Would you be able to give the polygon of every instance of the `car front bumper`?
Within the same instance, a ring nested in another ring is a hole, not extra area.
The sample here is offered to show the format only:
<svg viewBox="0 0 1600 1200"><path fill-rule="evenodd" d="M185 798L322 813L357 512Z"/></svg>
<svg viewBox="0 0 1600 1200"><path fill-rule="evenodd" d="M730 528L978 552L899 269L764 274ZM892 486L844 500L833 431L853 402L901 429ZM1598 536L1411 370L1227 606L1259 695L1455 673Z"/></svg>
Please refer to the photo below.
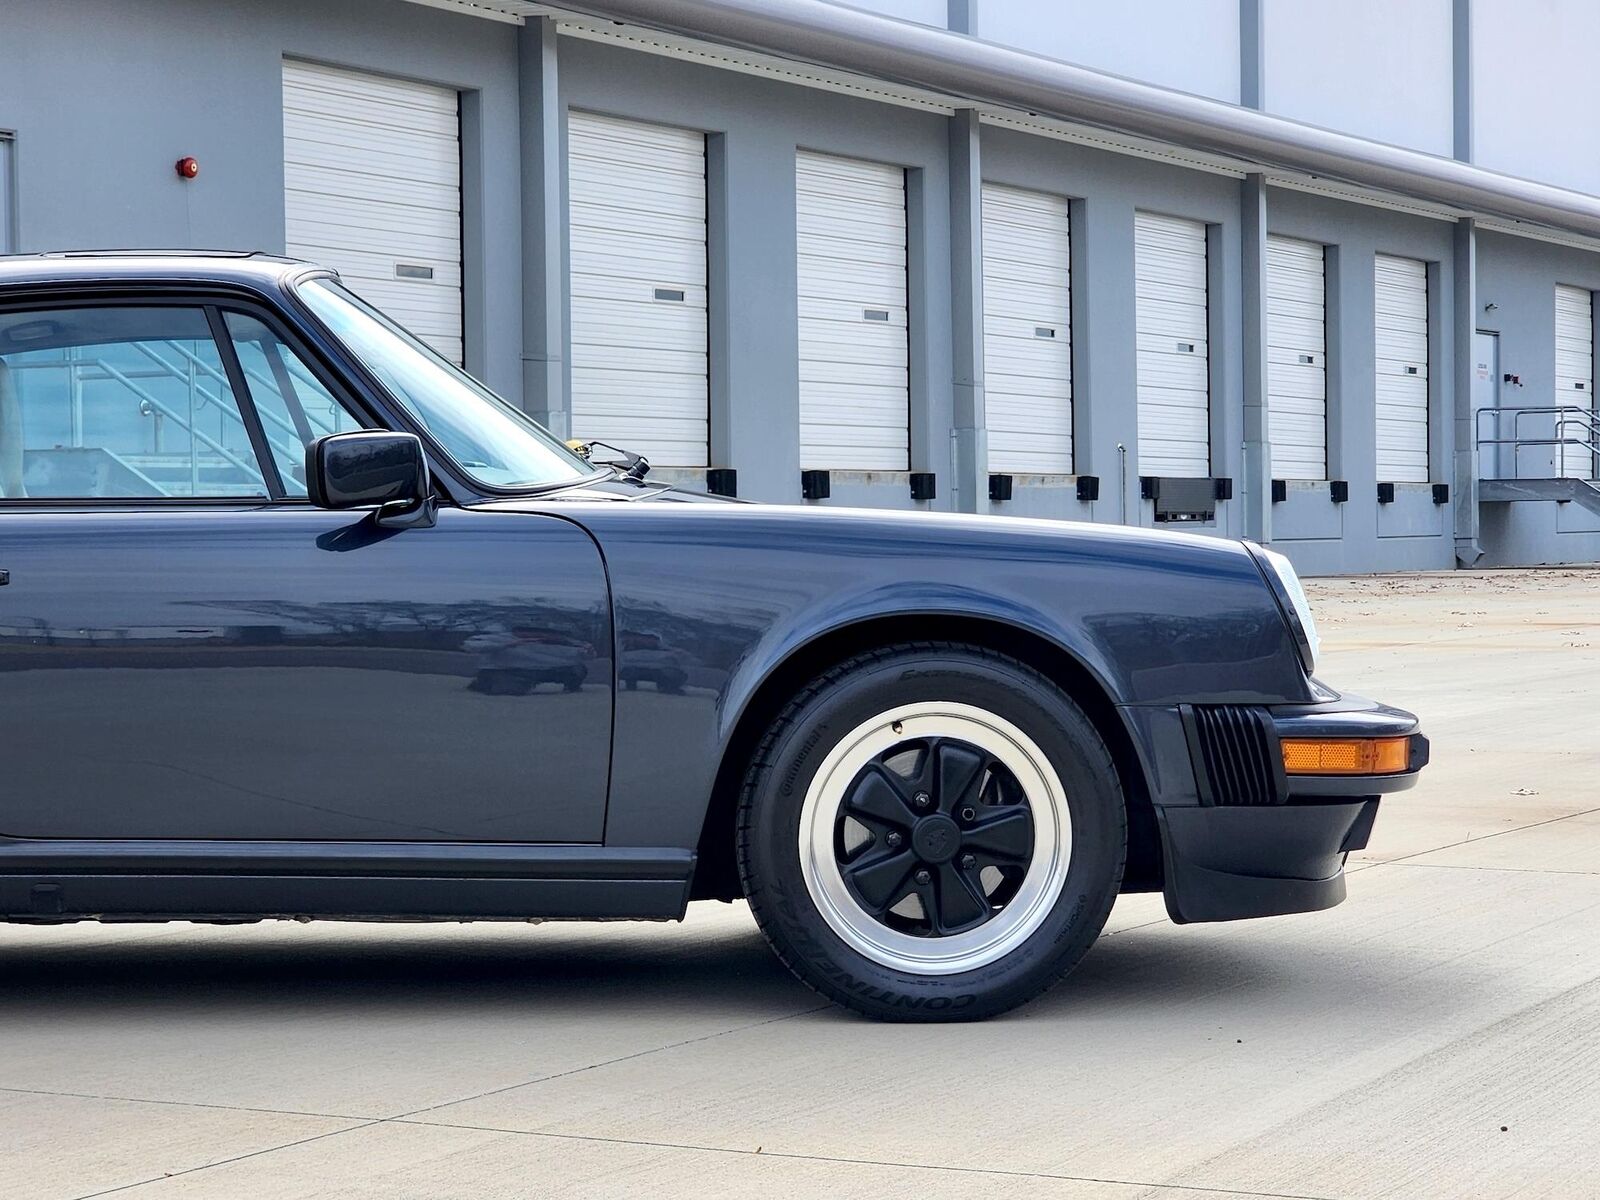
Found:
<svg viewBox="0 0 1600 1200"><path fill-rule="evenodd" d="M1352 695L1323 703L1235 710L1245 715L1217 738L1236 759L1264 760L1253 778L1205 748L1191 712L1182 714L1196 775L1195 804L1155 804L1162 845L1165 899L1171 919L1180 923L1220 921L1326 909L1345 899L1344 862L1349 853L1367 846L1382 795L1411 788L1428 760L1429 746L1414 715ZM1406 770L1379 775L1284 775L1280 742L1286 738L1396 738L1408 738Z"/></svg>

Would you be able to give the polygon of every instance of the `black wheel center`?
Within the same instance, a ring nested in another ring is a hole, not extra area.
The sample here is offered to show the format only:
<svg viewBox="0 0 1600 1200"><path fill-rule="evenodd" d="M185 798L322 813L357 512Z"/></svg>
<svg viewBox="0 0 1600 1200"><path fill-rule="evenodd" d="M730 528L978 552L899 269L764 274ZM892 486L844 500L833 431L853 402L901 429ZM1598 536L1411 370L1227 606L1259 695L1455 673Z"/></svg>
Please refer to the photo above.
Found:
<svg viewBox="0 0 1600 1200"><path fill-rule="evenodd" d="M912 830L912 846L917 857L923 861L935 865L947 862L954 858L960 848L962 837L960 828L954 820L942 814L934 814L917 821Z"/></svg>
<svg viewBox="0 0 1600 1200"><path fill-rule="evenodd" d="M1033 819L1027 798L1010 769L985 748L954 738L920 738L896 744L864 766L842 797L834 829L834 853L843 881L863 910L893 930L919 936L947 936L983 924L1012 900L1027 873L1034 849Z"/></svg>

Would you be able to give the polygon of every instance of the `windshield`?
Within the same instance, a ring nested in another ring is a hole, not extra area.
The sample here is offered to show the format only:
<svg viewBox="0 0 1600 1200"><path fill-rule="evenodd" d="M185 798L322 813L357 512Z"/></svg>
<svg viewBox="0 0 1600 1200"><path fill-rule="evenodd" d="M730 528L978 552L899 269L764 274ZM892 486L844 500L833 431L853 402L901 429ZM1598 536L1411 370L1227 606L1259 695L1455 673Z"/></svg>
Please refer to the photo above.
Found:
<svg viewBox="0 0 1600 1200"><path fill-rule="evenodd" d="M297 289L297 294L326 326L436 441L445 454L474 481L497 490L559 485L593 477L597 472L547 431L333 280L317 277Z"/></svg>

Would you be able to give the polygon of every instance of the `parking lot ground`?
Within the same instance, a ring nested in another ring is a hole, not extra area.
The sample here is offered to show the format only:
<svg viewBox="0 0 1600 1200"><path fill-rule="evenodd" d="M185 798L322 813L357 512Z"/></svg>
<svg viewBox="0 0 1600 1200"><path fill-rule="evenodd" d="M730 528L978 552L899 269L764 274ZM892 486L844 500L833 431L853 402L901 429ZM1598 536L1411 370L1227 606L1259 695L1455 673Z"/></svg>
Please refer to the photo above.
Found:
<svg viewBox="0 0 1600 1200"><path fill-rule="evenodd" d="M742 906L695 905L684 924L401 926L340 925L0 927L0 1194L6 1197L287 1198L790 1195L1212 1200L1221 1197L1600 1197L1600 571L1569 569L1313 581L1329 679L1422 713L1435 759L1419 788L1386 801L1370 848L1351 859L1350 900L1330 912L1219 926L1172 926L1157 897L1125 897L1084 966L1044 999L988 1024L937 1027L875 1025L824 1005L776 964Z"/></svg>

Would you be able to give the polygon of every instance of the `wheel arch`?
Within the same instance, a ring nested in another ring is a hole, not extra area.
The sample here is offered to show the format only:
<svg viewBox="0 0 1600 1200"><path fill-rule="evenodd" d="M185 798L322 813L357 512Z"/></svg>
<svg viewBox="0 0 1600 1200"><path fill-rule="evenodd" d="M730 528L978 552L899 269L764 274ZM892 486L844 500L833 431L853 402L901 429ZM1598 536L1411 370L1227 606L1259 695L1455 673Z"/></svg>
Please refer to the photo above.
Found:
<svg viewBox="0 0 1600 1200"><path fill-rule="evenodd" d="M761 738L790 696L810 679L854 655L893 644L923 642L960 642L1005 654L1041 670L1084 710L1111 752L1119 776L1128 818L1128 850L1122 891L1160 891L1162 875L1159 835L1147 777L1131 732L1103 681L1074 653L1046 635L989 616L962 614L885 614L856 620L821 633L793 648L767 671L745 704L725 742L699 838L691 899L736 899L742 894L735 855L735 815L743 778Z"/></svg>

